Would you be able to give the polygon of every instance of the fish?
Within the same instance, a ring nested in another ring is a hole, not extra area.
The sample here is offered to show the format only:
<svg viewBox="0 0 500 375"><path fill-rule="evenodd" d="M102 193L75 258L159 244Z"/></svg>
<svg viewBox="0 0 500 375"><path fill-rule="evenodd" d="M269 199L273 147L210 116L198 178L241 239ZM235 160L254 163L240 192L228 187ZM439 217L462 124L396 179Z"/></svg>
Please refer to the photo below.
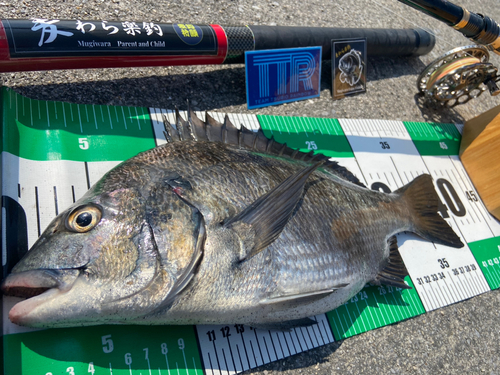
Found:
<svg viewBox="0 0 500 375"><path fill-rule="evenodd" d="M106 173L84 196L55 218L1 284L3 295L24 298L9 311L9 319L17 325L48 328L113 324L181 325L204 324L247 324L252 326L282 329L315 323L310 317L335 309L357 294L368 283L410 288L404 280L408 273L398 250L396 234L405 231L414 233L426 240L457 248L464 246L460 239L438 212L439 200L430 175L423 174L396 191L387 193L368 189L348 170L321 153L305 153L266 137L261 129L256 132L234 126L226 115L222 123L207 115L203 121L190 108L185 119L176 111L175 123L171 124L165 119L165 144L139 154Z"/></svg>

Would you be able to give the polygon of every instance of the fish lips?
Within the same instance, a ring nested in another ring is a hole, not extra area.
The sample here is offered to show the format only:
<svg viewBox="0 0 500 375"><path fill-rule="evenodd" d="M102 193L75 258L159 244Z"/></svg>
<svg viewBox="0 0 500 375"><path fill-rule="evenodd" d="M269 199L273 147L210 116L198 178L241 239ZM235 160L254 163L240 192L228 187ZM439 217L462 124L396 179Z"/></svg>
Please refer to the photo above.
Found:
<svg viewBox="0 0 500 375"><path fill-rule="evenodd" d="M3 295L18 297L27 299L16 304L9 312L9 319L14 323L20 325L28 325L30 318L30 313L39 306L60 294L69 291L81 272L79 269L42 269L38 270L29 270L11 274L3 281L1 288Z"/></svg>

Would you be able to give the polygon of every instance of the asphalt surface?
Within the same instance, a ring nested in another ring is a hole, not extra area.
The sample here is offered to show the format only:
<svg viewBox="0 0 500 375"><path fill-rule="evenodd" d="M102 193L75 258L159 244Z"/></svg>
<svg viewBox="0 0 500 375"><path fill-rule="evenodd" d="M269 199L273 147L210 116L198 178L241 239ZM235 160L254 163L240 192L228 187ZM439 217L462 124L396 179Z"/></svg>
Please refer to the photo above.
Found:
<svg viewBox="0 0 500 375"><path fill-rule="evenodd" d="M435 48L429 55L416 58L384 59L369 59L367 74L367 93L337 101L332 101L330 65L323 66L321 98L250 111L246 109L244 70L243 65L56 71L2 74L3 84L30 98L78 103L172 108L176 105L184 109L189 98L196 109L223 112L323 117L452 122L461 123L478 115L500 103L487 93L464 105L452 108L428 107L419 103L416 87L417 76L427 64L449 50L472 43L449 27L394 0L354 0L334 1L320 0L302 1L296 0L242 1L234 0L212 1L186 0L168 2L128 1L61 0L56 1L0 1L0 18L41 18L106 20L235 25L275 25L337 27L402 28L421 27L434 30L438 39ZM291 375L300 374L479 374L500 374L500 352L498 341L500 330L500 291L497 290L398 324L379 329L270 364L247 372L253 374ZM497 0L461 0L460 5L500 21L500 8ZM491 61L498 66L499 56L492 56Z"/></svg>

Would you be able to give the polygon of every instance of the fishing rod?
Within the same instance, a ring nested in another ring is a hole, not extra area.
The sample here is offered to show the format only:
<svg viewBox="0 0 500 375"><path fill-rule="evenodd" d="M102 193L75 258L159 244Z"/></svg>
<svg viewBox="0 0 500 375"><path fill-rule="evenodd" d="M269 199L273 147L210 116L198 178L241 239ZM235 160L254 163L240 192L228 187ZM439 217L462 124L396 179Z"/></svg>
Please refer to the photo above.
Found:
<svg viewBox="0 0 500 375"><path fill-rule="evenodd" d="M477 43L485 46L490 50L500 55L500 27L498 23L489 17L471 12L460 6L453 4L446 0L397 0L449 25L460 32L468 38Z"/></svg>
<svg viewBox="0 0 500 375"><path fill-rule="evenodd" d="M492 96L500 95L500 90L497 85L500 80L498 73L498 68L489 63L489 50L500 55L500 25L490 17L475 13L445 0L397 0L403 3L449 25L477 44L469 46L457 48L445 54L428 65L418 78L417 84L418 88L426 97L450 106L464 103L479 96L488 88Z"/></svg>
<svg viewBox="0 0 500 375"><path fill-rule="evenodd" d="M33 19L29 20L0 20L0 72L39 70L130 67L244 63L244 51L315 46L322 46L322 55L325 60L331 58L331 40L367 38L367 55L388 57L401 56L420 56L431 51L435 43L435 37L424 30L416 29L366 29L262 26L235 26L183 24L167 24L147 22L121 22L44 19Z"/></svg>

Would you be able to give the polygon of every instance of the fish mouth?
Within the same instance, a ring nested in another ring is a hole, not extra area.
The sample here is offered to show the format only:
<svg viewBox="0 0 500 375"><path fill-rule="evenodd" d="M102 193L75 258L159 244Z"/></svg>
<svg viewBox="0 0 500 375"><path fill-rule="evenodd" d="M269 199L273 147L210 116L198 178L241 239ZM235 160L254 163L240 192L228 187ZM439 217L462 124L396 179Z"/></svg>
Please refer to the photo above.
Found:
<svg viewBox="0 0 500 375"><path fill-rule="evenodd" d="M57 270L46 269L42 270L33 270L10 274L3 282L1 286L2 294L26 299L15 304L9 313L9 319L14 323L20 325L26 325L31 321L30 314L38 307L60 294L68 291L76 280L80 273L80 270L74 269L67 269Z"/></svg>

